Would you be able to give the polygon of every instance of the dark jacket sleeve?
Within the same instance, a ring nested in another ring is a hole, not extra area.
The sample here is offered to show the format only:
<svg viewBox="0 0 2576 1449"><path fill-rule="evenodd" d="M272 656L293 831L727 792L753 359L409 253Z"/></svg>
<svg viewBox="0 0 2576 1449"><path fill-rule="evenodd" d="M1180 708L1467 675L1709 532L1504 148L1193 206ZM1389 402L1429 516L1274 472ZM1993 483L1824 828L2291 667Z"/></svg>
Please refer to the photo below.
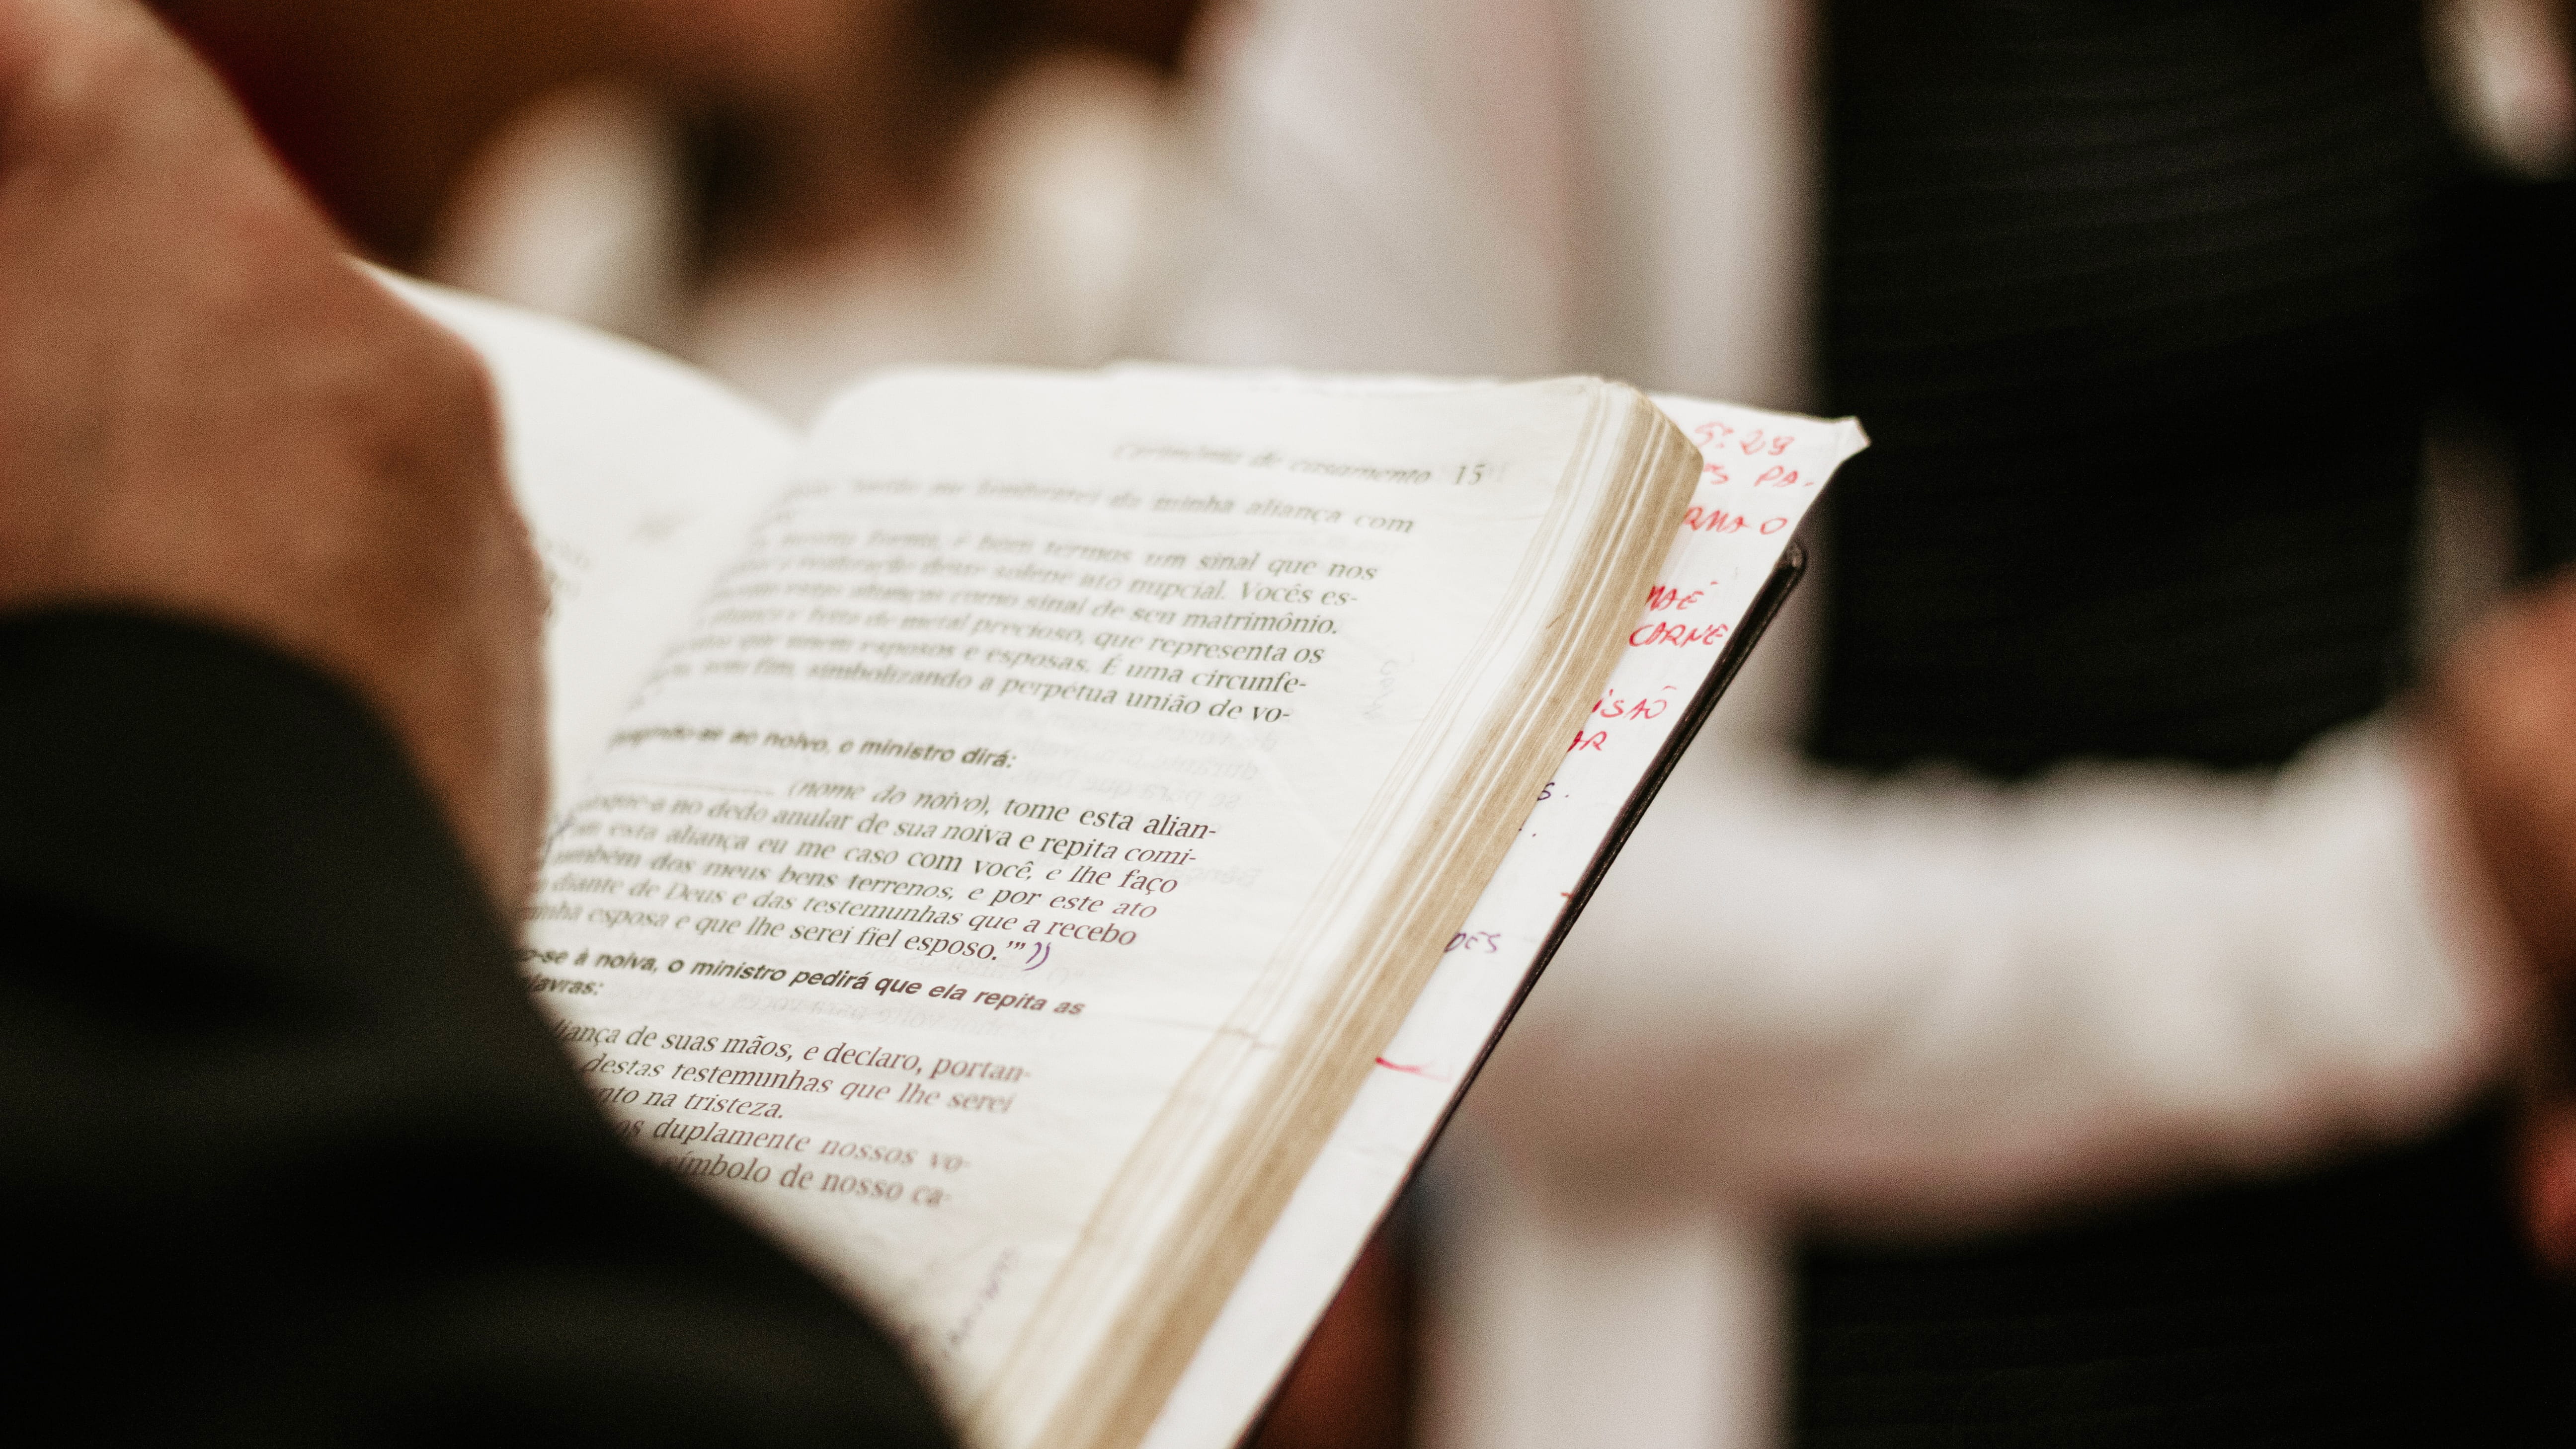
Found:
<svg viewBox="0 0 2576 1449"><path fill-rule="evenodd" d="M3 1357L15 1423L57 1422L82 1441L483 1444L559 1436L564 1443L932 1446L949 1439L897 1348L796 1263L614 1140L520 987L504 931L400 751L365 708L315 672L242 640L180 623L94 612L0 618L0 1192L17 1351Z"/></svg>

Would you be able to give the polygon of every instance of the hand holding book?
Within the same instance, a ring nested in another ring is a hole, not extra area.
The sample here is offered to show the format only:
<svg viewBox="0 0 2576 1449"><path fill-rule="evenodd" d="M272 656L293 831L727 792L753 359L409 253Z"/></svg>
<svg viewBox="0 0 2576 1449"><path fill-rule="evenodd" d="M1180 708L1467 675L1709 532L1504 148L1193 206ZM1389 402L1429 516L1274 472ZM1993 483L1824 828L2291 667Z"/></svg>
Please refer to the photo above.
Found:
<svg viewBox="0 0 2576 1449"><path fill-rule="evenodd" d="M524 901L543 785L537 739L536 582L499 465L491 400L470 354L370 283L187 49L137 6L21 2L0 8L0 325L0 480L0 608L109 605L196 619L245 633L326 670L364 697L401 741L506 914Z"/></svg>

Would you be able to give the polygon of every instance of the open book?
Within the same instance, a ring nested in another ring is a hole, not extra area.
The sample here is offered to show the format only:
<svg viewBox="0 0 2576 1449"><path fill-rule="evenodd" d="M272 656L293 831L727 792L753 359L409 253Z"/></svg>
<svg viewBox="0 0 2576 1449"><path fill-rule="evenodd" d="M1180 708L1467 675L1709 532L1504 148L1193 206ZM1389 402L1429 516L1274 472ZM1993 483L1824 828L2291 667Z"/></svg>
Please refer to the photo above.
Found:
<svg viewBox="0 0 2576 1449"><path fill-rule="evenodd" d="M1250 1423L1644 798L1794 575L1793 532L1859 429L1640 394L1596 379L1462 385L1132 368L1090 375L959 368L888 374L853 387L801 438L675 364L572 328L439 294L412 294L489 358L502 392L513 473L549 573L555 803L524 970L610 1117L640 1148L734 1205L890 1321L974 1443L994 1448L1228 1444Z"/></svg>

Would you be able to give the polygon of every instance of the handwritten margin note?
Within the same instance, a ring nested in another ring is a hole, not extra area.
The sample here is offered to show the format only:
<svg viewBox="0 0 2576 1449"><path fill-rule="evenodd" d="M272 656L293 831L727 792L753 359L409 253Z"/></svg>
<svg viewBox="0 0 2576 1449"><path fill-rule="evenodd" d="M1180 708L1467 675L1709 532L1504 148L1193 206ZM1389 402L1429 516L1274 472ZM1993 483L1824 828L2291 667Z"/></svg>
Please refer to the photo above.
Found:
<svg viewBox="0 0 2576 1449"><path fill-rule="evenodd" d="M1302 1345L1413 1166L1425 1141L1454 1102L1635 785L1671 734L1836 468L1867 445L1858 423L1795 417L1670 395L1652 399L1702 450L1703 477L1622 659L1521 831L1520 840L1447 949L1442 962L1232 1294L1141 1449L1200 1449L1237 1438Z"/></svg>

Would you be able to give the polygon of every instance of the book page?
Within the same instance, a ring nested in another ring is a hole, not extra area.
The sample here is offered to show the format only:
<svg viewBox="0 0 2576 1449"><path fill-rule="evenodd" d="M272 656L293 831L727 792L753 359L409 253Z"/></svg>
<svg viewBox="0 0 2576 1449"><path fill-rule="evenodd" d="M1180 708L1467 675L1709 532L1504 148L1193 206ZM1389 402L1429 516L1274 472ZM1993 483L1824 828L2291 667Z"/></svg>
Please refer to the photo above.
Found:
<svg viewBox="0 0 2576 1449"><path fill-rule="evenodd" d="M1615 672L1497 876L1444 954L1443 962L1242 1278L1145 1441L1148 1449L1214 1449L1238 1441L1288 1368L1454 1104L1518 998L1638 781L1647 774L1836 468L1867 444L1858 424L1776 414L1660 394L1654 400L1701 448L1704 472L1689 511Z"/></svg>
<svg viewBox="0 0 2576 1449"><path fill-rule="evenodd" d="M546 625L550 765L557 804L605 749L612 725L714 581L718 568L740 551L751 521L783 486L802 443L790 429L707 377L661 355L594 331L389 274L379 274L400 296L467 341L486 361L500 406L506 463L543 569L550 599Z"/></svg>
<svg viewBox="0 0 2576 1449"><path fill-rule="evenodd" d="M898 375L862 387L825 419L797 473L662 655L565 811L531 918L528 971L574 987L542 997L615 1123L641 1147L774 1231L886 1314L982 1443L1035 1443L1115 1332L1195 1182L1342 961L1388 919L1374 894L1457 814L1454 784L1490 767L1486 720L1523 720L1534 659L1604 646L1565 638L1574 609L1630 608L1682 498L1673 490L1613 499L1605 459L1658 457L1668 430L1623 389L1582 378L1405 397L1250 391L1163 380L961 370ZM1626 564L1599 566L1614 533Z"/></svg>

